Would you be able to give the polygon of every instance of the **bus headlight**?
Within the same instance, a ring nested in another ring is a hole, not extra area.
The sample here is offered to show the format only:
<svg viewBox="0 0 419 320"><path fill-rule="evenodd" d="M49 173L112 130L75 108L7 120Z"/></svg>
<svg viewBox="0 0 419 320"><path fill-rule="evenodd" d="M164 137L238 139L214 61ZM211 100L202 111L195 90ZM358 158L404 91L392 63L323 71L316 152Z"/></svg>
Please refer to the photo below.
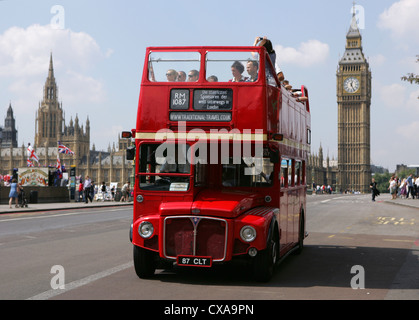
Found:
<svg viewBox="0 0 419 320"><path fill-rule="evenodd" d="M145 239L151 237L154 231L154 227L153 227L152 223L151 223L147 221L143 221L139 226L138 231L139 235L143 238Z"/></svg>
<svg viewBox="0 0 419 320"><path fill-rule="evenodd" d="M247 225L243 227L242 227L240 231L240 236L243 241L248 242L252 242L256 237L256 230L251 226Z"/></svg>

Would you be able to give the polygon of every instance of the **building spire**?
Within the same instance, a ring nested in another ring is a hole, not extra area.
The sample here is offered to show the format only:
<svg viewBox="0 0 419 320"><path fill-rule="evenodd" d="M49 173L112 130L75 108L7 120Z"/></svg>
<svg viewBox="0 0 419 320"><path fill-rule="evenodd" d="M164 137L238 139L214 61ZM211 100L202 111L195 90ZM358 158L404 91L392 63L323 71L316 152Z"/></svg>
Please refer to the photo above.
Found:
<svg viewBox="0 0 419 320"><path fill-rule="evenodd" d="M49 68L48 77L49 79L53 79L54 77L53 62L52 55L52 51L50 54L50 59Z"/></svg>

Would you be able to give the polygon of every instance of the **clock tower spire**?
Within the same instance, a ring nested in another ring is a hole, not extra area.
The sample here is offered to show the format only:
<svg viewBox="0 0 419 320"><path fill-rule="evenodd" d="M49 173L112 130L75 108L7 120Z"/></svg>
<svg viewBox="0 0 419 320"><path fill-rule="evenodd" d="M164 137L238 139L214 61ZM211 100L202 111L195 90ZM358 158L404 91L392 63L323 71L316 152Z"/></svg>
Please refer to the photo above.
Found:
<svg viewBox="0 0 419 320"><path fill-rule="evenodd" d="M351 23L346 36L346 41L345 52L339 62L337 73L337 93L338 115L338 168L337 187L339 191L352 190L359 191L365 193L369 192L369 184L371 179L370 152L370 116L371 94L371 73L368 62L364 55L362 45L362 37L357 23L354 5Z"/></svg>

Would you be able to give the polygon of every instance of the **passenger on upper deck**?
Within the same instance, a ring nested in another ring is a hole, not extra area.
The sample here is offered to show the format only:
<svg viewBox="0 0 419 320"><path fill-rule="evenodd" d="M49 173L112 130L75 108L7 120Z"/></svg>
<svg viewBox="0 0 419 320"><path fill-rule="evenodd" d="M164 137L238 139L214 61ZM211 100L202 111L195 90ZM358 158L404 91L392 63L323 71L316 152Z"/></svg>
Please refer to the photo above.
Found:
<svg viewBox="0 0 419 320"><path fill-rule="evenodd" d="M180 71L179 70L178 75L177 81L180 82L185 82L186 80L186 73L184 71Z"/></svg>
<svg viewBox="0 0 419 320"><path fill-rule="evenodd" d="M193 82L198 81L199 76L199 72L196 70L191 70L190 72L189 70L188 77L188 82Z"/></svg>
<svg viewBox="0 0 419 320"><path fill-rule="evenodd" d="M167 81L171 82L175 82L177 79L178 73L173 69L169 69L166 73Z"/></svg>
<svg viewBox="0 0 419 320"><path fill-rule="evenodd" d="M272 42L265 36L263 37L256 37L253 45L256 46L264 46L266 49L271 60L272 64L276 70L277 77L280 82L284 80L284 76L282 71L278 65L276 63L276 53L274 49L273 50Z"/></svg>
<svg viewBox="0 0 419 320"><path fill-rule="evenodd" d="M275 67L276 59L276 53L274 49L273 50L272 42L265 36L263 37L256 37L253 45L256 46L264 46L266 49L274 67Z"/></svg>
<svg viewBox="0 0 419 320"><path fill-rule="evenodd" d="M209 82L218 82L218 80L217 76L213 75L212 75L208 77L207 80Z"/></svg>
<svg viewBox="0 0 419 320"><path fill-rule="evenodd" d="M247 81L252 82L253 82L257 81L258 77L258 62L254 60L250 60L247 62L246 69L246 70L250 77Z"/></svg>
<svg viewBox="0 0 419 320"><path fill-rule="evenodd" d="M236 61L232 64L231 68L233 79L229 80L229 82L242 82L247 81L248 78L241 75L243 74L244 68L243 64L238 61Z"/></svg>

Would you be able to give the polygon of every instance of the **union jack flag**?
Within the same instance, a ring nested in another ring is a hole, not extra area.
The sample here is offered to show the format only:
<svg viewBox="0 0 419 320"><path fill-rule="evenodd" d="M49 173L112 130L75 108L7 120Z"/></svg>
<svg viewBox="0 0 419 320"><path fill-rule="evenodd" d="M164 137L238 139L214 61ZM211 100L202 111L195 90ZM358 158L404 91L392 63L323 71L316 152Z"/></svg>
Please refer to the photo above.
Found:
<svg viewBox="0 0 419 320"><path fill-rule="evenodd" d="M67 147L62 144L59 141L58 143L58 152L60 153L69 154L73 155L75 153Z"/></svg>

